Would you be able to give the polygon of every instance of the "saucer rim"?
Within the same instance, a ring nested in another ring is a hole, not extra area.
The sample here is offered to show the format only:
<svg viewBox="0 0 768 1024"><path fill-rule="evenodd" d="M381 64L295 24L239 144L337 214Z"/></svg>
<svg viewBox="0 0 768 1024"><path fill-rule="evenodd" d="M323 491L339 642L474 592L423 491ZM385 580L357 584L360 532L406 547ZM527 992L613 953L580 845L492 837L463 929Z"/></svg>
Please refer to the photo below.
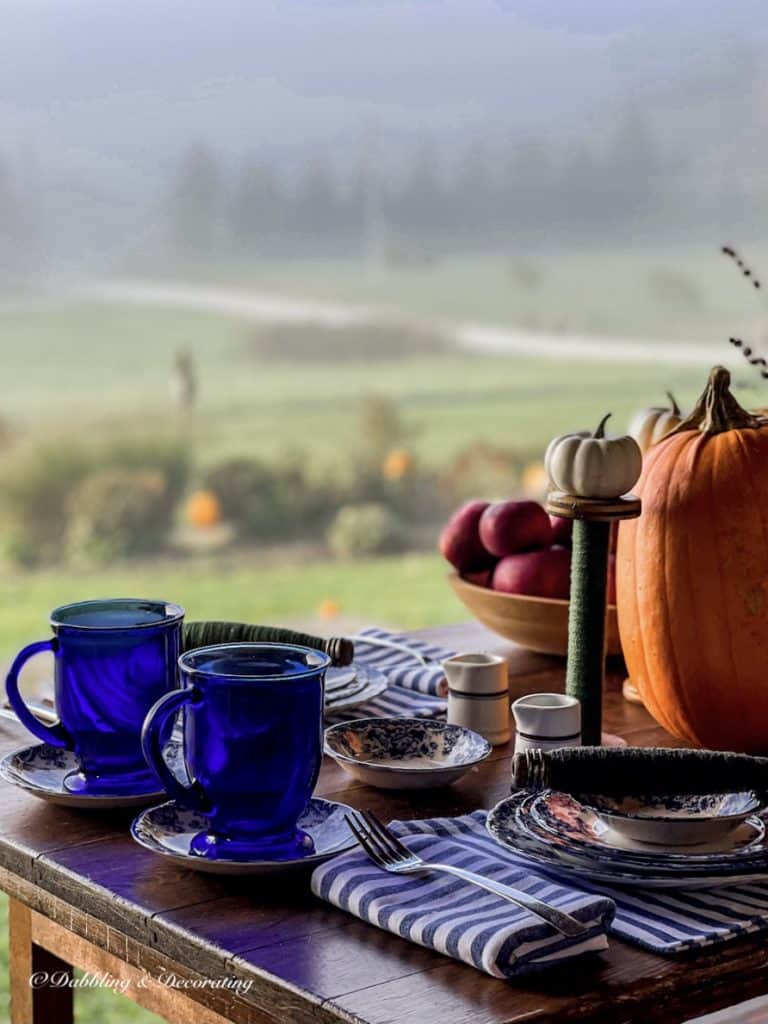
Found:
<svg viewBox="0 0 768 1024"><path fill-rule="evenodd" d="M131 839L148 851L165 857L188 869L209 873L244 873L264 869L264 873L271 871L290 870L309 865L313 866L331 857L339 855L355 847L358 843L350 831L349 843L341 843L321 853L316 853L303 858L283 860L265 860L261 859L237 860L222 858L211 860L171 850L159 844L151 845L137 835L136 831L139 821L153 812L169 806L178 807L182 810L191 810L180 806L177 800L171 799L144 809L132 820L129 828ZM309 799L351 812L351 806L342 802L314 796Z"/></svg>
<svg viewBox="0 0 768 1024"><path fill-rule="evenodd" d="M139 807L167 795L163 788L142 793L75 793L64 789L48 789L34 783L23 775L18 768L11 763L14 759L28 752L37 751L43 748L58 750L74 755L68 748L59 748L43 741L22 746L8 753L0 759L0 778L7 783L25 791L45 802L68 807L82 808L102 806L106 809Z"/></svg>

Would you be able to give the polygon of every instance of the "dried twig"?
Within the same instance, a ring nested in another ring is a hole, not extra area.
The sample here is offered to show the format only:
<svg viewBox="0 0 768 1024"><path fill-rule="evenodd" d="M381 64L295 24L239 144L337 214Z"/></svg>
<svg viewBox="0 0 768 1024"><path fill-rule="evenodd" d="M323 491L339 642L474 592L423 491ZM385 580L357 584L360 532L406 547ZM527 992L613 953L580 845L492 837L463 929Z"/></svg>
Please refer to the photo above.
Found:
<svg viewBox="0 0 768 1024"><path fill-rule="evenodd" d="M762 286L760 280L756 277L754 273L744 262L735 250L731 246L723 245L721 248L721 252L732 260L739 269L744 277L749 279L756 290L760 290Z"/></svg>
<svg viewBox="0 0 768 1024"><path fill-rule="evenodd" d="M750 365L760 368L760 372L763 379L768 379L768 363L765 358L755 354L754 349L739 338L730 337L729 342L738 349ZM748 267L733 247L724 244L721 248L721 252L735 263L743 276L749 280L755 290L760 290L762 286L760 281L749 266Z"/></svg>
<svg viewBox="0 0 768 1024"><path fill-rule="evenodd" d="M753 349L745 344L740 338L730 337L729 342L735 347L739 349L749 364L758 367L762 367L761 371L761 375L764 379L768 379L768 362L765 358L753 355Z"/></svg>

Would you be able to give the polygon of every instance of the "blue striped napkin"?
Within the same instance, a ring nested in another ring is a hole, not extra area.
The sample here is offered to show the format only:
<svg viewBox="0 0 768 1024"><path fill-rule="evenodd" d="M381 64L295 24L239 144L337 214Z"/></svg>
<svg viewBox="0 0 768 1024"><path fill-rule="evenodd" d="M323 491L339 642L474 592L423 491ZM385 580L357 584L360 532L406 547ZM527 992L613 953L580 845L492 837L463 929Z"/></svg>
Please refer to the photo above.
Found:
<svg viewBox="0 0 768 1024"><path fill-rule="evenodd" d="M611 931L625 940L661 954L675 954L692 949L716 944L768 928L768 879L764 882L723 888L687 890L683 889L644 890L638 889L618 889L590 883L583 888L609 896L616 904L616 914Z"/></svg>
<svg viewBox="0 0 768 1024"><path fill-rule="evenodd" d="M557 962L607 947L606 930L615 910L612 899L585 893L533 873L495 843L485 830L486 812L480 811L458 818L429 819L393 823L393 830L407 838L407 845L426 859L463 866L536 895L592 926L586 938L568 939L523 910L462 880L437 872L416 876L395 876L376 868L362 851L348 852L318 867L312 875L312 890L317 896L366 921L416 943L465 962L495 977L506 978L537 970Z"/></svg>
<svg viewBox="0 0 768 1024"><path fill-rule="evenodd" d="M365 644L364 641L355 640L355 661L378 668L386 674L390 685L382 694L363 704L347 709L326 714L326 722L330 724L365 717L440 717L445 713L447 704L445 697L445 675L441 665L442 660L451 656L454 652L438 646L425 643L407 635L394 633L375 627L368 627L359 634L396 643L428 659L426 666L417 657L409 655L407 651Z"/></svg>

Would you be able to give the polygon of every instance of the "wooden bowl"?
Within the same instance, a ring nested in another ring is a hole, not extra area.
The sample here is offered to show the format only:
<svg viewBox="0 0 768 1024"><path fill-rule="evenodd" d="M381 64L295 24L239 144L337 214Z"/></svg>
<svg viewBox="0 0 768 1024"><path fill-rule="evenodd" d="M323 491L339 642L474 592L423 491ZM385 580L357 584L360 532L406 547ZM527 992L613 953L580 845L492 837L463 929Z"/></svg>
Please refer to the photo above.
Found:
<svg viewBox="0 0 768 1024"><path fill-rule="evenodd" d="M479 622L498 635L531 650L548 654L567 655L568 616L569 602L565 600L502 593L467 582L454 572L448 575L449 581L456 595ZM615 605L609 605L606 624L607 631L606 646L608 655L621 655L621 650Z"/></svg>

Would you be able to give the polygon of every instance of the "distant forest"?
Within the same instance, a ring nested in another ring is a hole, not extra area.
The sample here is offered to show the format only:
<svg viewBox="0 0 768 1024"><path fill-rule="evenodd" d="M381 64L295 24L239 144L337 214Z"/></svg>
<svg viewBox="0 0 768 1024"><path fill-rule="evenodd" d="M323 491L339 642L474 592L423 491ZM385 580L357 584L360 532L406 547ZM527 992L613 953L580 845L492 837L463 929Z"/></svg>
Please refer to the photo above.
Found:
<svg viewBox="0 0 768 1024"><path fill-rule="evenodd" d="M646 118L635 109L615 117L613 128L588 141L560 140L548 135L506 141L479 139L448 151L427 139L397 148L380 145L374 137L360 147L357 159L334 160L327 144L307 153L288 170L274 157L259 154L236 162L202 143L189 146L164 175L158 175L144 197L120 196L106 180L102 191L69 181L57 184L29 154L0 154L0 283L15 284L41 267L93 262L129 266L136 262L184 265L309 255L351 256L390 265L428 263L444 252L483 247L511 248L535 240L546 244L616 235L635 238L704 234L725 223L740 233L760 231L767 189L761 153L748 150L738 166L725 154L720 164L659 141Z"/></svg>

